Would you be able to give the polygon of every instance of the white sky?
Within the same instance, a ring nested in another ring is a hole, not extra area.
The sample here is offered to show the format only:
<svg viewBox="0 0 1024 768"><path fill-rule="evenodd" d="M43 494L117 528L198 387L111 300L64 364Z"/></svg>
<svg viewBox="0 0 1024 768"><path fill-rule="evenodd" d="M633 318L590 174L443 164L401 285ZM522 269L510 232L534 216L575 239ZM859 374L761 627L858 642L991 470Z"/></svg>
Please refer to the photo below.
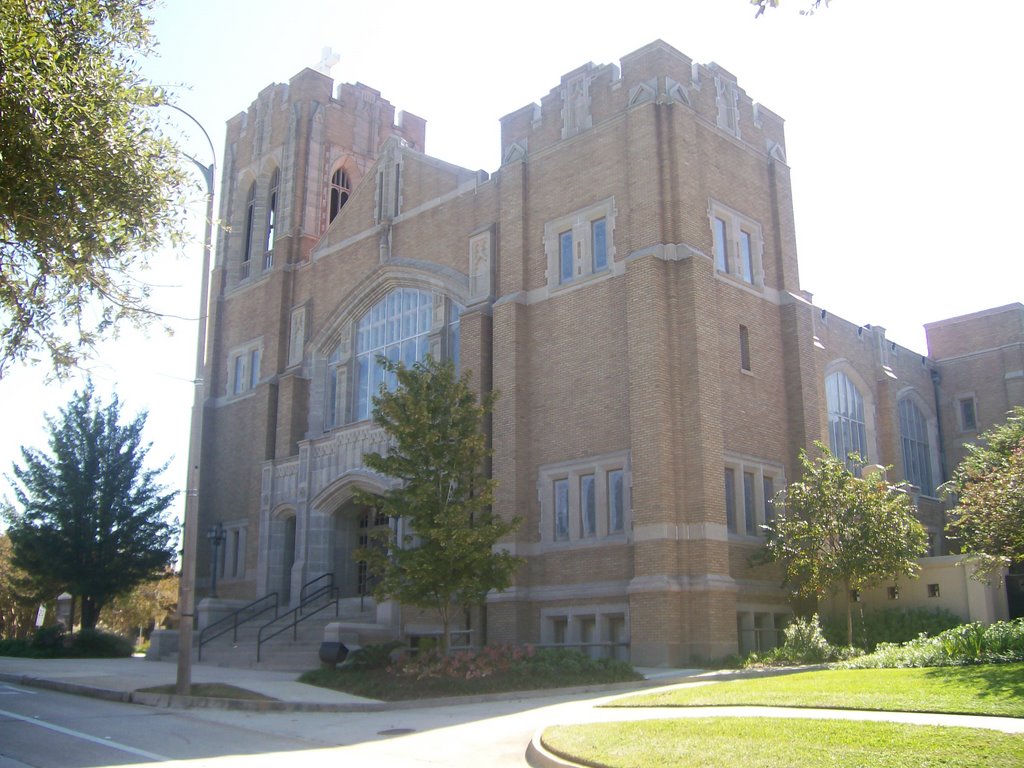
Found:
<svg viewBox="0 0 1024 768"><path fill-rule="evenodd" d="M890 339L924 353L923 323L1024 299L1024 269L1015 218L1021 208L1024 144L1019 139L1019 35L1024 26L1024 3L996 0L981 5L952 0L836 0L810 18L797 14L810 0L783 0L783 7L756 20L747 0L638 0L617 4L536 2L497 4L448 0L356 4L342 0L168 0L155 14L160 57L146 64L153 82L175 86L178 103L205 124L221 157L225 120L248 107L260 89L316 64L325 45L342 56L332 73L337 82L362 82L380 91L394 106L427 119L426 153L469 168L496 171L500 159L498 118L546 95L565 73L588 61L617 64L622 56L660 38L700 63L717 62L737 76L746 93L786 119L787 151L792 173L802 288L813 292L817 304L853 322L885 326ZM184 256L160 255L149 278L160 286L157 308L192 320L171 321L176 335L126 333L102 350L92 372L101 394L116 388L129 414L148 408L153 460L175 459L163 480L174 488L184 486L194 363L201 220L196 218L196 241ZM0 473L8 473L21 445L45 446L43 413L55 414L82 378L63 386L43 384L45 370L17 369L0 381L0 393L7 405L0 445ZM190 151L205 162L210 150L185 118L177 121Z"/></svg>

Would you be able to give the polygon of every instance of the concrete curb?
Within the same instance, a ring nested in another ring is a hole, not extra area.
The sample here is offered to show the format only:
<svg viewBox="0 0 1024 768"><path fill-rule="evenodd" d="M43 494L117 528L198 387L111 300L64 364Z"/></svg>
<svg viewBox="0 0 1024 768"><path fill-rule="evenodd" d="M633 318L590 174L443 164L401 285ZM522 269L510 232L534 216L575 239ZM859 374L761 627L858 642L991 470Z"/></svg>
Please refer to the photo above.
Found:
<svg viewBox="0 0 1024 768"><path fill-rule="evenodd" d="M528 764L534 768L581 768L580 764L569 761L547 750L542 743L542 734L546 727L541 727L534 734L527 748L525 756Z"/></svg>
<svg viewBox="0 0 1024 768"><path fill-rule="evenodd" d="M65 693L85 696L115 702L130 703L132 694L126 691L119 691L79 684L21 675L0 674L0 681Z"/></svg>

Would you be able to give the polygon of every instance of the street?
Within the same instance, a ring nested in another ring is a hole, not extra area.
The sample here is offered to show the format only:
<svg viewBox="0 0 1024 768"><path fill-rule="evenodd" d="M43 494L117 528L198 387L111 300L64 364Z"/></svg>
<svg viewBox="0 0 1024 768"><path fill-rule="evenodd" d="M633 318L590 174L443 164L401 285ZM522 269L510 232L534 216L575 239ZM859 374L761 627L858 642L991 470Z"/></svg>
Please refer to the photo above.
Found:
<svg viewBox="0 0 1024 768"><path fill-rule="evenodd" d="M591 708L597 700L612 698L606 693L559 695L494 702L471 703L366 713L255 713L210 709L174 710L117 703L0 683L0 768L84 768L88 766L127 765L178 760L197 760L191 765L281 765L293 757L306 767L319 765L428 766L526 766L525 749L534 731L541 725L572 718L571 712Z"/></svg>

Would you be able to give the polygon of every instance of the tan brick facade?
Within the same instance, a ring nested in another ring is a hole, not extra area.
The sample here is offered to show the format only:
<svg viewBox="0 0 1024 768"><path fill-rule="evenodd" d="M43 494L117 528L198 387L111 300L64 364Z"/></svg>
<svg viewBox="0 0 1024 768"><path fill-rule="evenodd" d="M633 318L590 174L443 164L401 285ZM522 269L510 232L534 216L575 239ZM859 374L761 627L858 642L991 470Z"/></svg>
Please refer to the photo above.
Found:
<svg viewBox="0 0 1024 768"><path fill-rule="evenodd" d="M628 654L638 664L678 664L727 655L771 639L790 611L775 572L750 568L769 494L797 475L797 451L831 435L825 378L841 370L864 396L867 459L905 475L898 403L911 396L931 432L928 448L936 479L942 474L934 376L940 362L888 343L881 328L859 328L816 307L799 287L792 200L781 118L750 99L727 70L698 64L659 40L623 58L620 67L587 65L567 74L549 95L501 119L502 166L489 177L424 155L425 123L407 114L396 125L394 108L367 86L339 85L310 70L264 90L246 113L229 120L221 215L232 227L219 235L214 282L200 509L202 531L218 520L245 529L243 565L220 580L225 595L241 598L277 591L295 598L301 584L325 572L351 570L352 488L382 491L390 483L362 468L361 453L383 447L380 431L361 416L363 322L380 301L411 300L394 333L408 320L433 354L458 354L479 387L501 391L492 422L497 512L524 520L508 547L527 559L511 588L489 601L486 628L488 641L571 643ZM973 367L957 363L954 386L973 393L986 426L989 393ZM332 180L341 169L350 185L347 201L332 221ZM944 452L949 453L951 395L939 397ZM929 343L957 332L937 323L929 328ZM944 341L958 361L977 348ZM984 373L1010 382L1014 364ZM401 634L401 610L380 614ZM928 500L932 525L941 531L941 508ZM1022 335L1018 316L1015 340L1018 362Z"/></svg>

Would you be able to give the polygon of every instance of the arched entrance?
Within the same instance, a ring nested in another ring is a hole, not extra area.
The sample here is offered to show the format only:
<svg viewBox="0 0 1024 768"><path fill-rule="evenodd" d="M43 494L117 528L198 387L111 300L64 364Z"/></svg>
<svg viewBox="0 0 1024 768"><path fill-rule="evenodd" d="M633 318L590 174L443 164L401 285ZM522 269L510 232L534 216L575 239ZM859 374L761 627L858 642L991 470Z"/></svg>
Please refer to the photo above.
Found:
<svg viewBox="0 0 1024 768"><path fill-rule="evenodd" d="M267 585L267 592L276 592L279 597L279 604L283 606L289 605L291 596L291 580L293 568L296 562L297 518L294 510L285 510L275 515L270 522Z"/></svg>
<svg viewBox="0 0 1024 768"><path fill-rule="evenodd" d="M340 506L334 515L334 531L331 554L331 568L334 574L334 583L339 589L340 597L355 597L370 594L373 586L367 572L366 563L358 559L356 552L360 549L371 545L373 530L378 529L387 529L388 519L372 507L349 500Z"/></svg>

